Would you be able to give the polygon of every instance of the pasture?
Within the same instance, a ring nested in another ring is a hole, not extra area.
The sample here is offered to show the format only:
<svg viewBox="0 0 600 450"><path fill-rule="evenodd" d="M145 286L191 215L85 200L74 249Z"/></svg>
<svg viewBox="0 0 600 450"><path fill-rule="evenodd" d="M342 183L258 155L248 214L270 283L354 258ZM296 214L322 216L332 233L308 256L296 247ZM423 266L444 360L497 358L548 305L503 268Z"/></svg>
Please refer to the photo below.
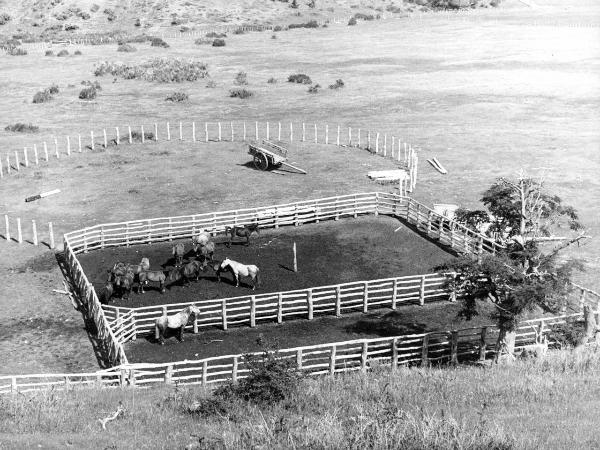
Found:
<svg viewBox="0 0 600 450"><path fill-rule="evenodd" d="M60 58L31 54L18 58L0 54L0 116L10 123L25 122L41 127L36 136L2 131L3 148L16 149L32 145L41 136L76 134L117 126L198 120L303 121L358 126L396 134L419 147L421 165L415 198L426 203L455 203L474 208L481 192L498 176L511 176L522 167L534 175L544 171L547 184L578 209L592 236L600 232L598 160L600 88L596 67L600 61L598 28L571 27L567 24L598 19L599 8L591 2L573 6L555 22L556 3L543 2L548 8L489 10L451 17L425 13L421 19L403 19L280 33L255 33L229 36L226 47L196 46L191 40L173 39L168 50L140 44L137 53L117 53L116 46L81 47L83 55ZM305 143L294 148L294 159L309 175L278 175L250 168L243 144L161 141L154 143L76 154L0 180L0 210L9 215L55 222L58 233L97 223L277 203L381 188L365 178L367 170L393 168L393 163L355 149L341 149ZM66 370L72 357L80 369L97 367L81 319L66 297L50 293L52 288L62 289L62 273L47 249L2 242L0 267L5 275L5 293L0 298L0 306L10 314L0 319L4 343L0 350L4 373ZM206 88L207 79L178 85L99 77L102 88L96 99L87 102L76 98L83 80L94 80L93 67L105 59L139 63L153 57L196 58L206 63L215 88ZM589 269L579 280L590 287L599 287L594 273L600 266L597 238L579 250ZM308 94L306 86L285 82L291 73L306 73L324 87L342 77L345 88ZM228 97L238 71L245 71L254 96L245 100ZM34 93L56 83L61 90L50 103L31 104ZM287 246L294 236L323 243L326 239L309 234L310 227L281 231ZM34 203L23 203L27 195L59 187L63 193ZM431 244L413 243L417 262L427 266ZM425 159L436 155L450 172L445 177L426 165ZM346 253L335 277L355 276ZM51 337L31 339L32 326L46 323ZM174 89L189 94L189 102L178 103L164 101ZM290 264L271 255L267 267ZM98 277L102 266L116 255L95 264ZM377 255L368 256L367 272ZM398 258L396 268L410 265ZM67 319L82 326L65 326ZM148 292L149 301L160 294ZM314 272L305 283L317 280ZM327 231L337 239L338 230ZM247 251L236 245L231 251ZM279 82L266 83L271 76Z"/></svg>

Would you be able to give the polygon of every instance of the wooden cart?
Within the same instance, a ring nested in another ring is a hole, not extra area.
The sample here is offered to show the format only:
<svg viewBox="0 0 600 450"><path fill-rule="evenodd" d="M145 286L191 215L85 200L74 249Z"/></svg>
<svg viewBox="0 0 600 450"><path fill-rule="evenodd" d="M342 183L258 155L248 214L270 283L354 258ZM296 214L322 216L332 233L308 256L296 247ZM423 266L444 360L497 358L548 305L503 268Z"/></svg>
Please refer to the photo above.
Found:
<svg viewBox="0 0 600 450"><path fill-rule="evenodd" d="M305 171L287 162L287 149L280 146L269 141L263 140L262 141L249 144L249 149L248 153L253 156L253 161L254 165L257 169L265 171L272 167L278 168L282 166L288 167L303 174L307 174Z"/></svg>

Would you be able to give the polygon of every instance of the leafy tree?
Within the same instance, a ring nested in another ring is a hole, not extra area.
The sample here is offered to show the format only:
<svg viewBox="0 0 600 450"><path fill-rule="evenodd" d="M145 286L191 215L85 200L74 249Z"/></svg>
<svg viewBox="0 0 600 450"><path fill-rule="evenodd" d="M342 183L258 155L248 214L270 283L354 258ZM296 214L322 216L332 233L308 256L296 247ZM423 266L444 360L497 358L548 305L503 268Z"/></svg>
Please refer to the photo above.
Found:
<svg viewBox="0 0 600 450"><path fill-rule="evenodd" d="M447 263L436 269L456 272L458 276L449 283L462 298L463 304L460 315L468 319L479 314L478 307L482 302L491 302L495 308L493 315L500 329L497 348L512 355L515 335L519 321L526 312L539 308L549 312L557 312L566 306L567 296L571 288L570 280L574 269L584 269L578 260L559 260L559 252L587 237L584 232L569 236L558 236L554 233L567 228L571 234L582 229L575 209L562 203L561 198L546 192L542 181L526 177L522 174L516 181L501 178L485 191L481 200L490 212L461 210L456 219L474 229L481 227L488 215L488 234L500 236L505 248L495 255L485 255L478 262L467 256ZM553 242L561 242L555 248L547 248Z"/></svg>

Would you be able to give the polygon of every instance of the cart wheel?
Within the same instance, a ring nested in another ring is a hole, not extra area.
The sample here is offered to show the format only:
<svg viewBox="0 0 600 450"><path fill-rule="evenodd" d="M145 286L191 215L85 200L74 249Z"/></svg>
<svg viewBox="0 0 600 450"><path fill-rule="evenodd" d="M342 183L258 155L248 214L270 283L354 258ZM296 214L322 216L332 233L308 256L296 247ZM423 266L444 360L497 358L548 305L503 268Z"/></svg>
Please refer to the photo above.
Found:
<svg viewBox="0 0 600 450"><path fill-rule="evenodd" d="M267 157L264 154L260 153L255 155L254 156L254 160L253 158L254 165L257 169L265 171L268 168L269 164Z"/></svg>

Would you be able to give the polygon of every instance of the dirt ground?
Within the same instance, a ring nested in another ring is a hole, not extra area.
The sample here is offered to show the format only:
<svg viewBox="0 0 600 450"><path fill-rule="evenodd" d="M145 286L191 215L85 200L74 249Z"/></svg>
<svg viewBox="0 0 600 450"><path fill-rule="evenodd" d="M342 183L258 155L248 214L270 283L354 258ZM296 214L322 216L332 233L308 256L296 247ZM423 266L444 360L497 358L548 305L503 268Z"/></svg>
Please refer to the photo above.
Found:
<svg viewBox="0 0 600 450"><path fill-rule="evenodd" d="M0 55L0 116L4 126L22 121L40 126L39 134L29 135L0 131L1 154L57 136L97 133L108 127L197 120L288 120L348 125L395 134L420 149L419 180L415 198L426 203L453 203L476 208L481 192L498 176L514 176L522 167L534 176L543 172L549 189L577 208L592 237L600 234L599 130L600 82L596 68L600 61L600 28L573 25L599 21L600 6L592 1L572 3L539 0L534 7L475 11L453 16L425 14L418 20L401 19L281 33L273 40L268 32L229 36L226 48L196 46L189 40L172 40L169 50L140 45L136 54L116 53L116 46L82 47L81 57L45 58L35 54L19 57ZM368 169L394 168L392 162L358 151L308 144L292 149L293 160L309 171L309 176L281 176L251 170L244 145L224 143L196 144L175 141L76 154L0 180L0 213L22 218L24 223L53 221L58 233L97 223L276 203L383 188L365 180ZM0 240L0 266L4 285L0 294L3 373L58 371L76 367L94 369L97 365L80 316L65 296L51 292L62 287L62 274L57 265L34 269L39 259L53 261L46 249ZM127 80L99 79L103 88L96 100L87 102L76 99L82 80L92 79L93 65L104 60L138 62L160 56L196 57L207 63L216 88L205 88L205 81L174 86ZM597 289L600 264L600 239L592 239L576 251L589 268L577 281ZM284 82L290 73L305 72L324 87L342 77L346 87L310 95L305 87ZM244 101L228 97L236 72L246 71L253 97ZM32 95L56 82L62 91L48 104L32 105ZM59 187L62 194L25 204L25 196ZM189 103L165 103L165 96L176 89L190 95ZM440 175L425 162L435 155L450 173ZM279 83L267 84L269 77L277 78Z"/></svg>
<svg viewBox="0 0 600 450"><path fill-rule="evenodd" d="M435 265L452 257L449 253L404 226L395 232L402 225L396 219L385 216L368 216L359 218L309 224L298 227L283 227L277 230L264 229L258 239L254 236L250 246L246 246L244 241L234 242L229 250L224 243L224 236L215 237L216 246L215 259L221 260L226 257L243 263L258 265L261 276L261 285L256 292L286 291L316 286L389 277L430 273ZM185 287L179 282L167 282L166 294L160 294L158 285L148 287L143 295L131 294L129 300L118 299L110 303L116 306L136 307L170 303L194 302L203 299L224 298L248 294L251 285L249 279L242 279L239 288L235 288L231 274L224 274L222 283L217 283L215 271L207 269L202 275L200 280ZM174 261L171 252L172 242L110 249L83 254L79 258L85 272L100 295L107 277L106 271L117 261L139 262L142 257L148 257L154 270L167 270L173 267ZM292 246L296 241L299 272L293 272ZM194 259L189 241L185 241L187 254L184 262Z"/></svg>

